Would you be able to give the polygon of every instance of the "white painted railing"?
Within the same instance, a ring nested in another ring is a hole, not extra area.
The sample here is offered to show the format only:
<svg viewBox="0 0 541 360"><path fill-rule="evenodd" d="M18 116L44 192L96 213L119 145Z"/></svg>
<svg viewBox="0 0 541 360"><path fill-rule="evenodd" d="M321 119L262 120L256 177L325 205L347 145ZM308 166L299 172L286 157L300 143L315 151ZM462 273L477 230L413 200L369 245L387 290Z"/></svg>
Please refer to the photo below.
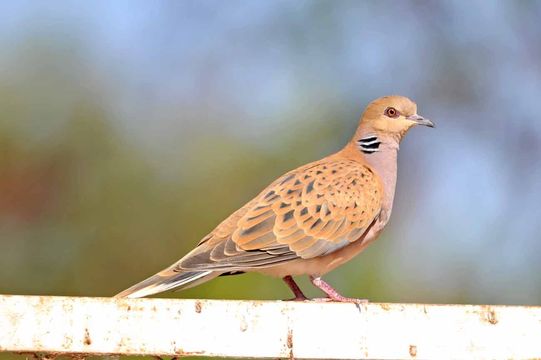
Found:
<svg viewBox="0 0 541 360"><path fill-rule="evenodd" d="M448 305L398 304L371 303L363 305L329 303L266 301L239 301L93 298L22 296L0 296L0 352L63 354L74 355L127 354L181 356L188 355L242 358L351 359L508 359L541 358L541 307Z"/></svg>

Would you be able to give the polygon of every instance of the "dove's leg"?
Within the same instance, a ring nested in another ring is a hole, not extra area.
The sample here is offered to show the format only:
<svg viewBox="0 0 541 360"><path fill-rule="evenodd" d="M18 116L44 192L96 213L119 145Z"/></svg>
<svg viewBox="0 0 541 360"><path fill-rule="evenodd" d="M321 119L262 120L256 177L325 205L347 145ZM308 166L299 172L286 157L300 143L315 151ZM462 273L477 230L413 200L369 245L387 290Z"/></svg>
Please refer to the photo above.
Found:
<svg viewBox="0 0 541 360"><path fill-rule="evenodd" d="M283 280L293 292L295 297L289 300L296 301L304 301L309 299L303 294L303 293L292 277L288 275L288 276L283 277Z"/></svg>
<svg viewBox="0 0 541 360"><path fill-rule="evenodd" d="M369 301L365 299L349 298L345 297L338 293L334 288L319 277L310 276L310 279L313 285L317 287L327 294L328 298L324 300L329 300L339 302L355 303L357 304L366 303ZM319 300L318 298L313 300Z"/></svg>

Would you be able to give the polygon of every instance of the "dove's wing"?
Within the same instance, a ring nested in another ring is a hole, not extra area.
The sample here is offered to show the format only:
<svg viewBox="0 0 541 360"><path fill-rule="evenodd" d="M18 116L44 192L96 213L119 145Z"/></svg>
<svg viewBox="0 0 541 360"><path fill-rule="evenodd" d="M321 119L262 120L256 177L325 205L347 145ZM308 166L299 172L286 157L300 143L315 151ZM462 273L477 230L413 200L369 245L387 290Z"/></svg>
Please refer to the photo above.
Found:
<svg viewBox="0 0 541 360"><path fill-rule="evenodd" d="M350 160L328 158L300 168L286 174L274 182L250 202L229 217L197 245L199 246L174 265L179 271L205 270L220 271L240 271L244 269L266 267L298 258L308 259L331 253L360 238L380 212L382 203L382 184L369 166Z"/></svg>

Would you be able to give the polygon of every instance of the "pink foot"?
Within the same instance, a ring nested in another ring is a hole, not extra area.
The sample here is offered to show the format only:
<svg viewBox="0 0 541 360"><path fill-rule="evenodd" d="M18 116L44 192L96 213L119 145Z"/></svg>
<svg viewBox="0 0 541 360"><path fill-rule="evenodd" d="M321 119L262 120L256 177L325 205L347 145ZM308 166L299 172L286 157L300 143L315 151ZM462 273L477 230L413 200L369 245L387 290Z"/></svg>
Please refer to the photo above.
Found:
<svg viewBox="0 0 541 360"><path fill-rule="evenodd" d="M321 298L313 299L314 301L327 302L331 301L340 302L359 304L365 304L369 302L367 299L363 299L351 298L345 297L338 293L334 288L324 281L319 277L310 276L310 279L313 285L317 287L327 294L328 298Z"/></svg>

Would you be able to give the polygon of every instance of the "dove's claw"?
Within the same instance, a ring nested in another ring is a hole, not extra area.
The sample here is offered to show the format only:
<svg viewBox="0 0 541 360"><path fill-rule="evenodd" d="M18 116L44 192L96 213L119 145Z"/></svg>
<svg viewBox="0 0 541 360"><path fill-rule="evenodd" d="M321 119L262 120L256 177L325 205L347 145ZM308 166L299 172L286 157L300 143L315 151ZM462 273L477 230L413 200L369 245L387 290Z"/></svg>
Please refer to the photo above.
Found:
<svg viewBox="0 0 541 360"><path fill-rule="evenodd" d="M340 294L330 285L324 281L319 277L310 276L310 279L313 284L327 294L328 298L324 298L312 299L318 301L330 301L350 303L359 304L365 304L369 302L367 299L363 299L351 298L345 297Z"/></svg>

